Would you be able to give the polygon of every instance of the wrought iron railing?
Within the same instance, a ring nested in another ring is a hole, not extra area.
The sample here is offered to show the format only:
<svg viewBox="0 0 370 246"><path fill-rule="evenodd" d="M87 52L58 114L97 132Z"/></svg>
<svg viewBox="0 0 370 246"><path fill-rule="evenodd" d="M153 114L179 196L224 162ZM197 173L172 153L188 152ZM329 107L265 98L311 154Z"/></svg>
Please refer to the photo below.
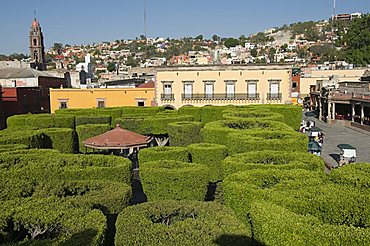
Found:
<svg viewBox="0 0 370 246"><path fill-rule="evenodd" d="M267 100L282 100L282 93L267 93Z"/></svg>
<svg viewBox="0 0 370 246"><path fill-rule="evenodd" d="M182 100L258 100L260 99L259 94L259 93L254 94L238 93L231 94L223 93L203 94L205 93L194 93L192 94L182 94Z"/></svg>
<svg viewBox="0 0 370 246"><path fill-rule="evenodd" d="M175 100L174 95L175 94L161 94L161 100Z"/></svg>

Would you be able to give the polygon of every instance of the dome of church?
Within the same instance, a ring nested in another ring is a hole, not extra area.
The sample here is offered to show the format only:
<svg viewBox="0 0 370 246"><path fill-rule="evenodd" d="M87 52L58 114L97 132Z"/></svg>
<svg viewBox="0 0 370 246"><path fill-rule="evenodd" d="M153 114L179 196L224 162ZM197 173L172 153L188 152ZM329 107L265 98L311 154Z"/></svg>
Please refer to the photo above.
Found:
<svg viewBox="0 0 370 246"><path fill-rule="evenodd" d="M38 21L35 19L37 18L35 18L32 23L32 27L39 27L40 25Z"/></svg>

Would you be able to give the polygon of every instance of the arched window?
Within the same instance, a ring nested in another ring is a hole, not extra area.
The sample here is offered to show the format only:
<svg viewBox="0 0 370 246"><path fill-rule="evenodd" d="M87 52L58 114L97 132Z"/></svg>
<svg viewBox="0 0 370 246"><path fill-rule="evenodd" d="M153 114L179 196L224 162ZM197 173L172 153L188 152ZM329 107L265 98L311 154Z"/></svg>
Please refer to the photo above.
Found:
<svg viewBox="0 0 370 246"><path fill-rule="evenodd" d="M37 62L38 62L38 53L35 49L34 54L34 61Z"/></svg>
<svg viewBox="0 0 370 246"><path fill-rule="evenodd" d="M33 45L36 46L37 46L37 39L33 39Z"/></svg>

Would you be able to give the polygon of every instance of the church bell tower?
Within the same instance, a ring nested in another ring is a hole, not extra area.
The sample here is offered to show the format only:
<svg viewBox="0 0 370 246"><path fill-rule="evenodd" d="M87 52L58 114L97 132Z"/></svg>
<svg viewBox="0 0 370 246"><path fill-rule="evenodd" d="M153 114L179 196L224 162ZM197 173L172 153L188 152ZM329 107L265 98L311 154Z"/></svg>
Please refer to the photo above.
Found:
<svg viewBox="0 0 370 246"><path fill-rule="evenodd" d="M31 67L33 68L42 71L46 70L45 54L44 47L44 41L43 36L40 25L36 18L35 18L32 23L32 24L29 37L30 37L30 47Z"/></svg>

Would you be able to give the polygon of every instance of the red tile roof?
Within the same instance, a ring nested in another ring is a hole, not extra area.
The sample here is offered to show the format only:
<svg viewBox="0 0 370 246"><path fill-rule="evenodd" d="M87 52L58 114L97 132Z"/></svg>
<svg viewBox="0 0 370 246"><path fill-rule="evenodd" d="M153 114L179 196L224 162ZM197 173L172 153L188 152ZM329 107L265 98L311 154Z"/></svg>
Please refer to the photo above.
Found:
<svg viewBox="0 0 370 246"><path fill-rule="evenodd" d="M144 136L121 128L118 124L115 129L94 137L88 139L83 142L86 147L101 149L123 149L133 147L145 146L151 141L151 137Z"/></svg>
<svg viewBox="0 0 370 246"><path fill-rule="evenodd" d="M140 88L154 88L155 86L154 82L153 81L146 83L142 84L139 86L137 87Z"/></svg>

